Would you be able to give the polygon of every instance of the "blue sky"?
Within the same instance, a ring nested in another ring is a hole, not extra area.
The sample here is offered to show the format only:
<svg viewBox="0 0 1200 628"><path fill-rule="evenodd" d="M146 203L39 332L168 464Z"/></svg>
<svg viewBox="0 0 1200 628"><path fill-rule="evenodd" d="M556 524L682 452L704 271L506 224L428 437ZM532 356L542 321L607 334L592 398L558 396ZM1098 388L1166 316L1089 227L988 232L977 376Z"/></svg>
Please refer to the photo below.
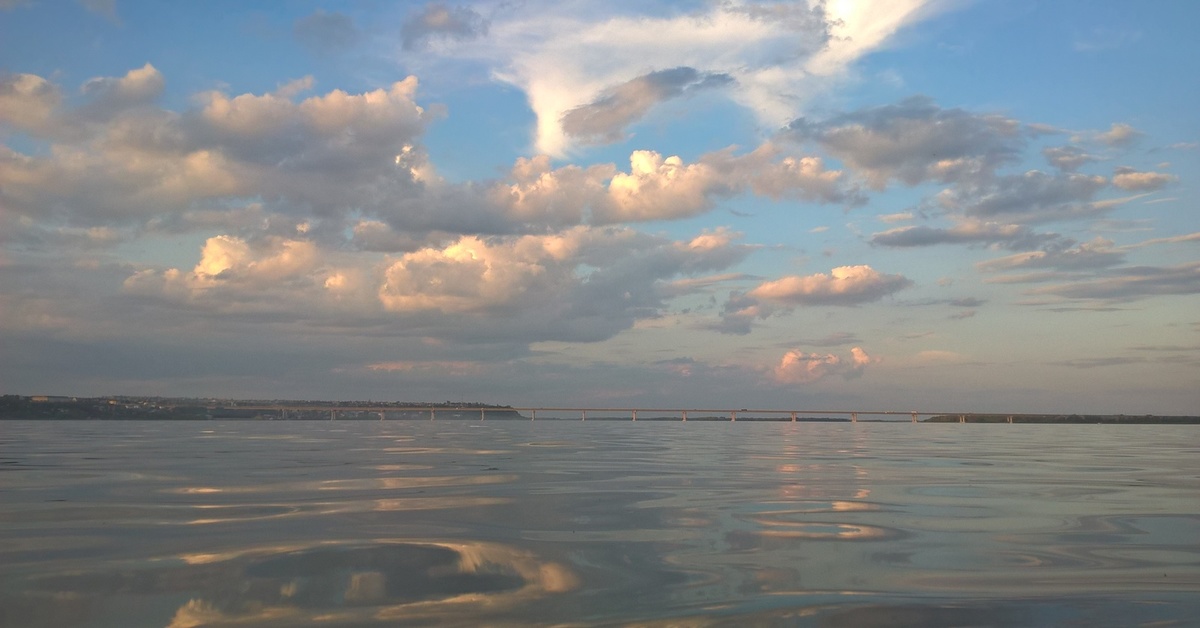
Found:
<svg viewBox="0 0 1200 628"><path fill-rule="evenodd" d="M314 399L473 400L520 405L627 405L1023 412L1195 413L1200 401L1200 238L1194 183L1200 172L1197 45L1185 30L1200 16L1193 3L922 0L797 2L493 2L487 3L0 1L0 384L6 394L137 394Z"/></svg>

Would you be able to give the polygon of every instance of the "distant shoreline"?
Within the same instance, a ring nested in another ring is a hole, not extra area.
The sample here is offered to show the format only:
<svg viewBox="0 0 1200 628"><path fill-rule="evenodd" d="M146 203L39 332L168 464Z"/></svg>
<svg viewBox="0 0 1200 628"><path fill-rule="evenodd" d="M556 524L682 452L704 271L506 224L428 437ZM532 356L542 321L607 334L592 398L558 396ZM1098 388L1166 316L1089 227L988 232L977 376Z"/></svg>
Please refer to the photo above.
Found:
<svg viewBox="0 0 1200 628"><path fill-rule="evenodd" d="M678 422L682 420L708 422L890 422L908 422L909 413L829 412L844 416L822 416L823 412L792 412L780 410L740 410L718 415L715 410L616 409L574 410L561 408L538 416L539 409L523 414L532 409L475 402L409 402L256 400L120 396L83 398L79 397L1 395L0 400L0 420L152 420L175 421L236 420L464 420L637 421ZM1200 424L1200 416L1171 415L983 413L933 414L912 412L912 422L933 423L1108 424ZM879 419L878 414L891 414L898 418Z"/></svg>

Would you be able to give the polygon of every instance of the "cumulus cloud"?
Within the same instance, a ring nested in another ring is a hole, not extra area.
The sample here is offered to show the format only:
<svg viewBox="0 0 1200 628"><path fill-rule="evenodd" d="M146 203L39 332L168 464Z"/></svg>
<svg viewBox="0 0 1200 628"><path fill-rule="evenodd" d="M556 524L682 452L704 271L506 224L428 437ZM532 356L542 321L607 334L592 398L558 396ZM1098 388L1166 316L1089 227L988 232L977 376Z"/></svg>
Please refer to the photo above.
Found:
<svg viewBox="0 0 1200 628"><path fill-rule="evenodd" d="M736 154L732 148L705 154L693 163L686 163L678 156L664 156L656 151L640 150L631 153L628 172L621 171L613 164L597 164L585 168L569 165L554 169L548 156L519 159L511 170L507 180L495 183L487 193L490 201L504 210L511 219L521 222L566 226L583 223L600 224L686 218L711 210L716 201L749 191L777 200L786 199L853 205L863 202L860 191L846 183L842 171L827 169L820 158L783 155L777 146L767 142L750 153Z"/></svg>
<svg viewBox="0 0 1200 628"><path fill-rule="evenodd" d="M1141 171L1125 166L1116 168L1112 182L1115 186L1122 189L1132 191L1156 191L1177 180L1176 176L1164 173Z"/></svg>
<svg viewBox="0 0 1200 628"><path fill-rule="evenodd" d="M1016 159L1024 143L1018 121L999 115L971 113L960 109L943 109L926 97L913 97L900 103L847 113L822 122L800 118L789 124L787 136L798 141L812 141L844 161L853 170L866 177L873 187L881 190L892 179L912 186L929 180L945 182L974 179L991 174L1000 166Z"/></svg>
<svg viewBox="0 0 1200 628"><path fill-rule="evenodd" d="M802 306L854 306L879 300L912 285L912 281L899 274L883 274L866 265L836 267L828 274L820 273L804 276L789 276L763 282L745 293L735 292L731 294L723 309L720 322L712 326L717 332L741 334L749 333L754 322L779 313L785 313Z"/></svg>
<svg viewBox="0 0 1200 628"><path fill-rule="evenodd" d="M900 275L883 274L866 265L835 267L829 274L819 273L806 276L788 276L776 280L764 282L747 293L750 298L791 306L804 305L832 305L849 306L877 300L911 285L911 281Z"/></svg>
<svg viewBox="0 0 1200 628"><path fill-rule="evenodd" d="M428 4L420 10L408 16L401 27L402 46L407 50L423 47L429 40L436 39L470 40L487 34L489 22L471 8L464 6L449 6L437 2Z"/></svg>
<svg viewBox="0 0 1200 628"><path fill-rule="evenodd" d="M302 321L315 328L351 322L387 330L390 335L468 342L503 342L514 345L550 340L584 342L603 340L641 320L660 316L670 299L681 294L677 278L710 276L741 261L753 248L737 243L738 235L723 229L704 232L688 240L675 241L622 228L577 227L547 235L503 236L457 236L442 244L430 243L396 256L365 255L326 247L302 237L271 236L249 239L227 234L208 238L191 270L142 268L124 279L123 291L126 295L184 306L197 313L258 316L261 320Z"/></svg>
<svg viewBox="0 0 1200 628"><path fill-rule="evenodd" d="M797 384L812 383L836 375L849 379L861 376L868 365L879 362L860 347L854 346L847 360L835 354L806 353L799 350L791 350L784 354L773 374L777 382L785 384Z"/></svg>
<svg viewBox="0 0 1200 628"><path fill-rule="evenodd" d="M1112 147L1123 148L1129 147L1139 139L1143 134L1132 126L1124 123L1113 123L1108 131L1095 134L1094 137L1097 141Z"/></svg>
<svg viewBox="0 0 1200 628"><path fill-rule="evenodd" d="M429 117L415 101L416 79L411 77L386 88L354 95L338 90L297 101L294 96L312 86L311 78L293 82L273 93L229 95L216 91L198 95L196 109L178 113L153 104L165 84L162 75L149 63L120 77L97 77L83 84L84 101L77 106L62 107L59 88L32 74L5 78L0 87L4 123L50 141L54 150L27 155L5 147L0 152L0 196L13 211L87 225L129 222L197 208L200 203L254 195L285 211L337 213L379 207L389 193L412 188L417 174L403 159Z"/></svg>
<svg viewBox="0 0 1200 628"><path fill-rule="evenodd" d="M38 76L30 74L0 74L0 123L11 126L19 130L37 134L48 133L52 128L52 123L62 98L61 90L55 85Z"/></svg>

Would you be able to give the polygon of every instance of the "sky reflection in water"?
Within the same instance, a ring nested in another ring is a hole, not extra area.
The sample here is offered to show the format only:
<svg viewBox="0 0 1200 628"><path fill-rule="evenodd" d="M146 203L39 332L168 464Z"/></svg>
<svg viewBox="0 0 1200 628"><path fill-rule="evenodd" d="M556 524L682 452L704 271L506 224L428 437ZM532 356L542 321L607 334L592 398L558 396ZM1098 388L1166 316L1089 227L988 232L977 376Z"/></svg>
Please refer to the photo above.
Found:
<svg viewBox="0 0 1200 628"><path fill-rule="evenodd" d="M336 423L7 423L0 439L0 626L228 625L555 624L896 626L1126 624L1159 621L1183 626L1200 612L1200 516L1195 508L1200 464L1190 427L859 424L447 422Z"/></svg>

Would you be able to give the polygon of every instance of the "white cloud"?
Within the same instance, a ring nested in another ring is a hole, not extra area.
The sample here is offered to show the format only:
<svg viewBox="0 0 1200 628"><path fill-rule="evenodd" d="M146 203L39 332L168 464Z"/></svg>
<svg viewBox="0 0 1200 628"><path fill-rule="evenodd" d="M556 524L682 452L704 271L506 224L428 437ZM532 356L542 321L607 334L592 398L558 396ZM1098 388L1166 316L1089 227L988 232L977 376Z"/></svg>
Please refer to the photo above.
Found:
<svg viewBox="0 0 1200 628"><path fill-rule="evenodd" d="M573 123L573 114L601 104L609 116L588 118L588 132L583 136L593 141L621 137L622 130L672 93L650 94L638 87L639 98L630 99L620 94L664 72L685 68L701 77L714 76L738 87L722 93L753 112L767 128L777 128L795 115L804 102L861 57L883 46L900 28L923 19L948 3L931 0L836 2L788 5L762 5L738 1L715 3L700 11L652 16L623 15L610 8L605 15L582 15L575 4L510 6L491 15L486 37L430 48L446 56L473 59L490 66L496 78L523 90L537 118L536 151L562 157L574 144L563 123ZM617 100L632 106L614 108Z"/></svg>
<svg viewBox="0 0 1200 628"><path fill-rule="evenodd" d="M712 326L714 330L726 333L744 334L749 333L754 322L776 314L789 312L799 306L853 306L879 300L912 285L912 281L900 274L883 274L866 265L836 267L828 274L820 273L804 276L793 275L763 282L745 293L733 292L724 306L720 322Z"/></svg>
<svg viewBox="0 0 1200 628"><path fill-rule="evenodd" d="M1113 179L1113 185L1125 190L1136 191L1151 191L1160 189L1177 180L1176 176L1164 173L1155 172L1139 171L1133 168L1123 166L1116 169Z"/></svg>
<svg viewBox="0 0 1200 628"><path fill-rule="evenodd" d="M785 384L812 383L836 374L848 379L861 376L867 366L879 362L860 347L855 346L851 349L851 353L848 359L832 354L806 353L799 350L791 350L785 353L773 373L776 381Z"/></svg>

